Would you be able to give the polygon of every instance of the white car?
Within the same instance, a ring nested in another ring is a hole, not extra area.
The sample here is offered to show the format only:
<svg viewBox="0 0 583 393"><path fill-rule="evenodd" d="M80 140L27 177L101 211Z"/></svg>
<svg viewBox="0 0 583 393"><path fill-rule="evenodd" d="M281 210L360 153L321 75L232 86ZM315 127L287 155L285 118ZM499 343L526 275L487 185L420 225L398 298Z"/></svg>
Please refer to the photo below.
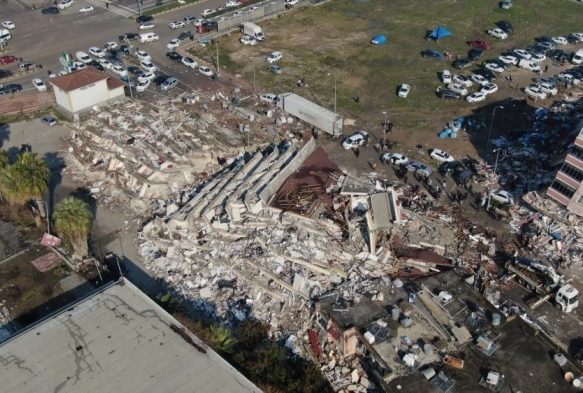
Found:
<svg viewBox="0 0 583 393"><path fill-rule="evenodd" d="M145 79L147 80L139 81L137 87L136 85L136 90L139 92L143 92L148 88L150 84L150 80L149 79Z"/></svg>
<svg viewBox="0 0 583 393"><path fill-rule="evenodd" d="M518 63L518 58L508 55L506 56L499 56L498 59L504 63L510 65L517 65Z"/></svg>
<svg viewBox="0 0 583 393"><path fill-rule="evenodd" d="M504 72L505 70L503 67L498 64L494 63L487 63L485 66L485 68L493 72L500 73Z"/></svg>
<svg viewBox="0 0 583 393"><path fill-rule="evenodd" d="M368 133L364 131L358 131L345 139L342 144L342 147L347 150L358 147L365 144L368 139Z"/></svg>
<svg viewBox="0 0 583 393"><path fill-rule="evenodd" d="M489 83L488 80L481 75L476 74L472 74L470 78L472 81L481 86L487 85Z"/></svg>
<svg viewBox="0 0 583 393"><path fill-rule="evenodd" d="M440 162L450 162L455 160L453 156L442 150L438 149L432 149L430 153L430 157Z"/></svg>
<svg viewBox="0 0 583 393"><path fill-rule="evenodd" d="M558 89L554 83L544 82L542 81L537 83L537 85L541 91L542 91L548 95L555 95L558 93Z"/></svg>
<svg viewBox="0 0 583 393"><path fill-rule="evenodd" d="M240 42L245 45L255 45L257 44L257 40L252 37L246 35L242 37L241 36Z"/></svg>
<svg viewBox="0 0 583 393"><path fill-rule="evenodd" d="M447 85L448 84L452 83L452 76L449 70L444 70L442 73L442 79L443 83Z"/></svg>
<svg viewBox="0 0 583 393"><path fill-rule="evenodd" d="M151 57L147 52L139 50L136 53L138 60L143 61L150 61L151 59Z"/></svg>
<svg viewBox="0 0 583 393"><path fill-rule="evenodd" d="M139 30L146 30L153 29L155 28L155 24L152 22L147 22L145 23L144 23L139 26Z"/></svg>
<svg viewBox="0 0 583 393"><path fill-rule="evenodd" d="M396 164L397 165L405 165L409 163L409 158L399 153L386 153L381 156L381 162L392 163Z"/></svg>
<svg viewBox="0 0 583 393"><path fill-rule="evenodd" d="M558 37L552 37L552 39L556 44L565 45L569 42L568 41L567 38L560 36L556 36Z"/></svg>
<svg viewBox="0 0 583 393"><path fill-rule="evenodd" d="M523 49L516 49L512 52L514 53L520 57L528 60L532 57L532 54L529 52Z"/></svg>
<svg viewBox="0 0 583 393"><path fill-rule="evenodd" d="M2 23L2 27L4 27L6 29L14 29L16 27L14 23L10 21L5 21L3 22Z"/></svg>
<svg viewBox="0 0 583 393"><path fill-rule="evenodd" d="M157 69L155 65L154 65L149 61L141 61L140 63L143 69L144 69L149 72L155 72Z"/></svg>
<svg viewBox="0 0 583 393"><path fill-rule="evenodd" d="M62 10L71 6L75 2L72 0L63 0L58 6L58 8Z"/></svg>
<svg viewBox="0 0 583 393"><path fill-rule="evenodd" d="M201 12L201 16L204 18L205 18L217 12L213 9L205 9Z"/></svg>
<svg viewBox="0 0 583 393"><path fill-rule="evenodd" d="M107 50L111 50L116 49L118 48L118 44L114 41L112 41L104 44L104 48Z"/></svg>
<svg viewBox="0 0 583 393"><path fill-rule="evenodd" d="M467 102L472 103L483 101L486 99L486 94L482 92L476 92L471 94L466 97Z"/></svg>
<svg viewBox="0 0 583 393"><path fill-rule="evenodd" d="M471 87L473 84L473 83L470 79L465 76L461 75L454 75L452 79L453 81L453 83L457 83L467 87Z"/></svg>
<svg viewBox="0 0 583 393"><path fill-rule="evenodd" d="M254 6L252 7L248 10L248 12L252 12L259 9L261 7Z"/></svg>
<svg viewBox="0 0 583 393"><path fill-rule="evenodd" d="M189 57L183 57L181 61L183 65L184 65L193 69L195 69L198 65L198 63L193 59Z"/></svg>
<svg viewBox="0 0 583 393"><path fill-rule="evenodd" d="M243 11L237 11L233 13L233 17L243 16L246 13Z"/></svg>
<svg viewBox="0 0 583 393"><path fill-rule="evenodd" d="M32 83L36 89L40 92L48 90L46 85L41 79L37 78L36 78L32 80Z"/></svg>
<svg viewBox="0 0 583 393"><path fill-rule="evenodd" d="M496 84L492 83L488 83L482 87L480 91L485 94L487 95L492 94L498 91L498 87Z"/></svg>
<svg viewBox="0 0 583 393"><path fill-rule="evenodd" d="M407 169L410 171L423 174L427 176L430 176L432 172L433 172L431 168L424 164L418 161L410 161L407 165Z"/></svg>
<svg viewBox="0 0 583 393"><path fill-rule="evenodd" d="M167 44L167 48L170 49L174 49L179 47L181 43L182 42L178 39L173 39Z"/></svg>
<svg viewBox="0 0 583 393"><path fill-rule="evenodd" d="M169 24L169 28L172 29L177 29L185 26L185 23L181 21L174 21Z"/></svg>
<svg viewBox="0 0 583 393"><path fill-rule="evenodd" d="M539 99L545 99L547 98L547 94L542 91L537 85L530 85L524 89L525 94L526 94L531 97Z"/></svg>
<svg viewBox="0 0 583 393"><path fill-rule="evenodd" d="M408 95L411 89L410 85L406 84L402 84L398 92L398 96L402 98L406 98Z"/></svg>
<svg viewBox="0 0 583 393"><path fill-rule="evenodd" d="M288 5L293 5L291 6L298 4L299 2L299 0L285 0L285 4Z"/></svg>
<svg viewBox="0 0 583 393"><path fill-rule="evenodd" d="M581 80L577 78L570 74L566 74L562 73L558 75L558 79L562 80L563 81L568 84L576 85L580 84Z"/></svg>
<svg viewBox="0 0 583 393"><path fill-rule="evenodd" d="M92 47L88 49L89 54L99 58L105 57L105 54L100 48L96 47Z"/></svg>
<svg viewBox="0 0 583 393"><path fill-rule="evenodd" d="M468 92L466 88L462 85L458 83L452 83L448 85L448 89L460 94L460 95L465 96L469 93Z"/></svg>
<svg viewBox="0 0 583 393"><path fill-rule="evenodd" d="M276 52L272 52L267 58L266 61L269 63L273 63L282 59L282 53L278 51L274 51Z"/></svg>
<svg viewBox="0 0 583 393"><path fill-rule="evenodd" d="M580 41L579 42L583 41L583 33L572 33L571 36L576 38Z"/></svg>
<svg viewBox="0 0 583 393"><path fill-rule="evenodd" d="M92 12L94 11L94 7L90 5L83 7L78 11L81 13L87 13Z"/></svg>
<svg viewBox="0 0 583 393"><path fill-rule="evenodd" d="M487 33L492 36L499 39L506 39L508 38L508 34L499 28L493 28L495 29L491 29L487 30Z"/></svg>
<svg viewBox="0 0 583 393"><path fill-rule="evenodd" d="M274 103L274 102L277 97L277 95L272 93L267 93L259 95L259 99L262 101L270 103Z"/></svg>
<svg viewBox="0 0 583 393"><path fill-rule="evenodd" d="M206 66L202 66L198 68L198 71L202 74L208 76L212 76L214 75L213 71L208 67Z"/></svg>
<svg viewBox="0 0 583 393"><path fill-rule="evenodd" d="M145 72L138 76L138 82L150 81L154 79L157 76L152 72Z"/></svg>
<svg viewBox="0 0 583 393"><path fill-rule="evenodd" d="M72 64L73 68L76 70L81 70L86 68L87 67L85 63L81 61L74 61Z"/></svg>
<svg viewBox="0 0 583 393"><path fill-rule="evenodd" d="M102 65L103 67L107 69L111 69L113 65L112 63L105 59L97 59L96 61Z"/></svg>
<svg viewBox="0 0 583 393"><path fill-rule="evenodd" d="M111 70L112 71L121 77L128 76L126 69L120 66L118 66L116 65L112 67Z"/></svg>
<svg viewBox="0 0 583 393"><path fill-rule="evenodd" d="M490 192L490 198L505 204L513 205L515 203L513 195L509 192L502 190L496 190Z"/></svg>
<svg viewBox="0 0 583 393"><path fill-rule="evenodd" d="M225 3L225 7L230 8L238 7L241 4L236 1L230 0L232 1L228 1Z"/></svg>
<svg viewBox="0 0 583 393"><path fill-rule="evenodd" d="M533 53L531 59L529 60L539 63L545 60L546 60L546 56L543 54Z"/></svg>

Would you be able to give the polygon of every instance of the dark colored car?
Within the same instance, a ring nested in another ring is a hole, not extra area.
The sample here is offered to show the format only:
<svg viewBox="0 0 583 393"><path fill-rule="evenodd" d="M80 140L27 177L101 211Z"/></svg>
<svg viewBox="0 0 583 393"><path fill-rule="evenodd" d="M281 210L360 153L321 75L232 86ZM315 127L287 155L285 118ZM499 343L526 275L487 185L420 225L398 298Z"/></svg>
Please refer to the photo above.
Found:
<svg viewBox="0 0 583 393"><path fill-rule="evenodd" d="M471 49L468 53L468 59L473 61L478 59L483 56L484 52L484 50L479 48L473 48L475 49Z"/></svg>
<svg viewBox="0 0 583 393"><path fill-rule="evenodd" d="M547 52L546 56L551 59L558 61L560 61L564 55L564 51L560 49L555 49Z"/></svg>
<svg viewBox="0 0 583 393"><path fill-rule="evenodd" d="M152 21L154 18L152 16L148 15L141 15L136 18L136 22L138 23L142 23Z"/></svg>
<svg viewBox="0 0 583 393"><path fill-rule="evenodd" d="M135 87L136 85L135 81L130 78L131 77L125 76L120 76L119 79L123 81L126 85L131 87Z"/></svg>
<svg viewBox="0 0 583 393"><path fill-rule="evenodd" d="M13 75L12 71L8 70L0 70L0 78L3 78L8 77Z"/></svg>
<svg viewBox="0 0 583 393"><path fill-rule="evenodd" d="M5 95L3 94L8 94L23 90L22 89L22 85L18 84L7 84L0 88L0 94Z"/></svg>
<svg viewBox="0 0 583 393"><path fill-rule="evenodd" d="M466 58L460 58L462 59L455 60L452 64L453 67L457 69L461 69L469 67L472 63L470 59Z"/></svg>
<svg viewBox="0 0 583 393"><path fill-rule="evenodd" d="M528 52L536 54L544 55L547 51L548 53L548 49L542 46L538 45L533 45L526 48L525 48Z"/></svg>
<svg viewBox="0 0 583 393"><path fill-rule="evenodd" d="M507 21L504 20L499 22L495 24L501 29L507 33L513 32L513 27L511 23Z"/></svg>
<svg viewBox="0 0 583 393"><path fill-rule="evenodd" d="M446 89L438 91L437 93L438 97L442 99L443 100L458 100L462 98L461 94L458 93L451 90Z"/></svg>
<svg viewBox="0 0 583 393"><path fill-rule="evenodd" d="M107 56L104 58L113 64L116 65L122 65L122 60L118 57L114 55L111 54Z"/></svg>
<svg viewBox="0 0 583 393"><path fill-rule="evenodd" d="M18 61L18 58L14 56L11 56L8 55L0 57L0 64L2 64L4 65L12 63Z"/></svg>
<svg viewBox="0 0 583 393"><path fill-rule="evenodd" d="M571 75L575 78L581 80L583 80L583 69L577 68L572 68L568 70L563 73Z"/></svg>
<svg viewBox="0 0 583 393"><path fill-rule="evenodd" d="M132 65L127 67L127 71L137 76L144 74L144 71L139 68L135 66Z"/></svg>
<svg viewBox="0 0 583 393"><path fill-rule="evenodd" d="M500 60L496 58L494 59L490 59L485 62L487 64L495 64L503 68L504 69L508 68L508 64L507 64Z"/></svg>
<svg viewBox="0 0 583 393"><path fill-rule="evenodd" d="M129 55L130 53L130 47L129 49L128 45L121 45L119 49L119 51L126 55Z"/></svg>
<svg viewBox="0 0 583 393"><path fill-rule="evenodd" d="M426 50L422 52L421 51L421 55L426 58L430 58L438 60L445 60L445 55L440 52L436 50Z"/></svg>
<svg viewBox="0 0 583 393"><path fill-rule="evenodd" d="M496 80L496 74L493 72L487 69L483 68L480 68L476 70L475 69L474 73L482 76L487 80L490 82L492 82Z"/></svg>
<svg viewBox="0 0 583 393"><path fill-rule="evenodd" d="M438 169L438 172L443 176L447 175L456 171L463 171L465 168L461 161L451 161L449 162L445 162L440 165Z"/></svg>
<svg viewBox="0 0 583 393"><path fill-rule="evenodd" d="M59 14L59 9L56 7L48 7L43 9L42 9L41 13L44 14Z"/></svg>
<svg viewBox="0 0 583 393"><path fill-rule="evenodd" d="M178 62L182 60L182 56L176 52L172 51L173 52L168 52L167 51L166 56L172 60L177 61L179 61Z"/></svg>
<svg viewBox="0 0 583 393"><path fill-rule="evenodd" d="M118 37L119 41L125 41L126 39L131 40L136 40L139 38L139 34L135 33L126 33L123 35L121 35Z"/></svg>
<svg viewBox="0 0 583 393"><path fill-rule="evenodd" d="M154 78L152 82L156 85L159 86L163 83L168 79L171 77L167 75L159 75Z"/></svg>
<svg viewBox="0 0 583 393"><path fill-rule="evenodd" d="M479 48L485 50L486 50L490 49L491 45L487 42L482 40L475 40L468 43L474 48Z"/></svg>
<svg viewBox="0 0 583 393"><path fill-rule="evenodd" d="M93 67L99 71L104 72L105 72L105 68L98 62L96 60L92 60L88 65Z"/></svg>
<svg viewBox="0 0 583 393"><path fill-rule="evenodd" d="M177 38L182 42L189 38L192 34L190 31L185 31L181 33L180 34Z"/></svg>
<svg viewBox="0 0 583 393"><path fill-rule="evenodd" d="M218 23L214 21L206 21L202 23L202 28L203 32L207 33L209 32L218 30Z"/></svg>
<svg viewBox="0 0 583 393"><path fill-rule="evenodd" d="M570 35L566 37L569 44L576 44L582 41L581 40L578 36L576 36Z"/></svg>
<svg viewBox="0 0 583 393"><path fill-rule="evenodd" d="M549 42L554 43L554 40L549 36L541 36L536 39L537 42Z"/></svg>

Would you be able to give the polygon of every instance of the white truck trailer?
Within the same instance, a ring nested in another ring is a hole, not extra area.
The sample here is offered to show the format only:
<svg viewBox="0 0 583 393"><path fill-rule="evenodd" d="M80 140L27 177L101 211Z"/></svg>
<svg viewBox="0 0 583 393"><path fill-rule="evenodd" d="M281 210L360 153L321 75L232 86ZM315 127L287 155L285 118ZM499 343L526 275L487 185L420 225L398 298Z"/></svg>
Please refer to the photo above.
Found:
<svg viewBox="0 0 583 393"><path fill-rule="evenodd" d="M277 106L290 114L335 137L342 135L343 118L339 115L308 100L302 97L292 93L284 93L278 96Z"/></svg>
<svg viewBox="0 0 583 393"><path fill-rule="evenodd" d="M255 23L249 22L244 22L242 26L242 33L255 39L258 41L263 41L265 40L265 36L260 26L256 25Z"/></svg>

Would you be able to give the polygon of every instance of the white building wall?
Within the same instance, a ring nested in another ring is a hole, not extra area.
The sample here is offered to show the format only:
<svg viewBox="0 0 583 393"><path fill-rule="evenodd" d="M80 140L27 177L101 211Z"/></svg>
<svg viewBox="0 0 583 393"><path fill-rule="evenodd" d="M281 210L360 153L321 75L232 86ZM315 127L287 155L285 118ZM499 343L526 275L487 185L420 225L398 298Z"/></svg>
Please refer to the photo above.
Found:
<svg viewBox="0 0 583 393"><path fill-rule="evenodd" d="M67 93L59 88L55 86L54 87L54 93L56 101L57 104L65 109L71 113L72 109L69 102L69 97Z"/></svg>
<svg viewBox="0 0 583 393"><path fill-rule="evenodd" d="M120 98L125 96L125 93L124 86L122 86L117 88L116 88L109 91L109 99L112 100Z"/></svg>
<svg viewBox="0 0 583 393"><path fill-rule="evenodd" d="M70 100L73 108L72 108L71 112L75 113L105 102L109 99L109 93L106 79L87 86L69 92Z"/></svg>

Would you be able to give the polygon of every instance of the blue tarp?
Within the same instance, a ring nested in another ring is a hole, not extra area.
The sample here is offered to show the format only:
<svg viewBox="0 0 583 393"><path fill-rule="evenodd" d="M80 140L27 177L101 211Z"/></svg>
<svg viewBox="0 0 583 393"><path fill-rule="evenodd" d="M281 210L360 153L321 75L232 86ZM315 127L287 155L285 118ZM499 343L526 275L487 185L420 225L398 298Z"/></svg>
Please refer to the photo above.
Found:
<svg viewBox="0 0 583 393"><path fill-rule="evenodd" d="M372 38L374 39L371 40L371 44L378 45L382 45L386 43L387 37L384 35L378 35Z"/></svg>
<svg viewBox="0 0 583 393"><path fill-rule="evenodd" d="M431 32L430 37L437 40L449 36L451 36L453 33L442 26L439 26Z"/></svg>

